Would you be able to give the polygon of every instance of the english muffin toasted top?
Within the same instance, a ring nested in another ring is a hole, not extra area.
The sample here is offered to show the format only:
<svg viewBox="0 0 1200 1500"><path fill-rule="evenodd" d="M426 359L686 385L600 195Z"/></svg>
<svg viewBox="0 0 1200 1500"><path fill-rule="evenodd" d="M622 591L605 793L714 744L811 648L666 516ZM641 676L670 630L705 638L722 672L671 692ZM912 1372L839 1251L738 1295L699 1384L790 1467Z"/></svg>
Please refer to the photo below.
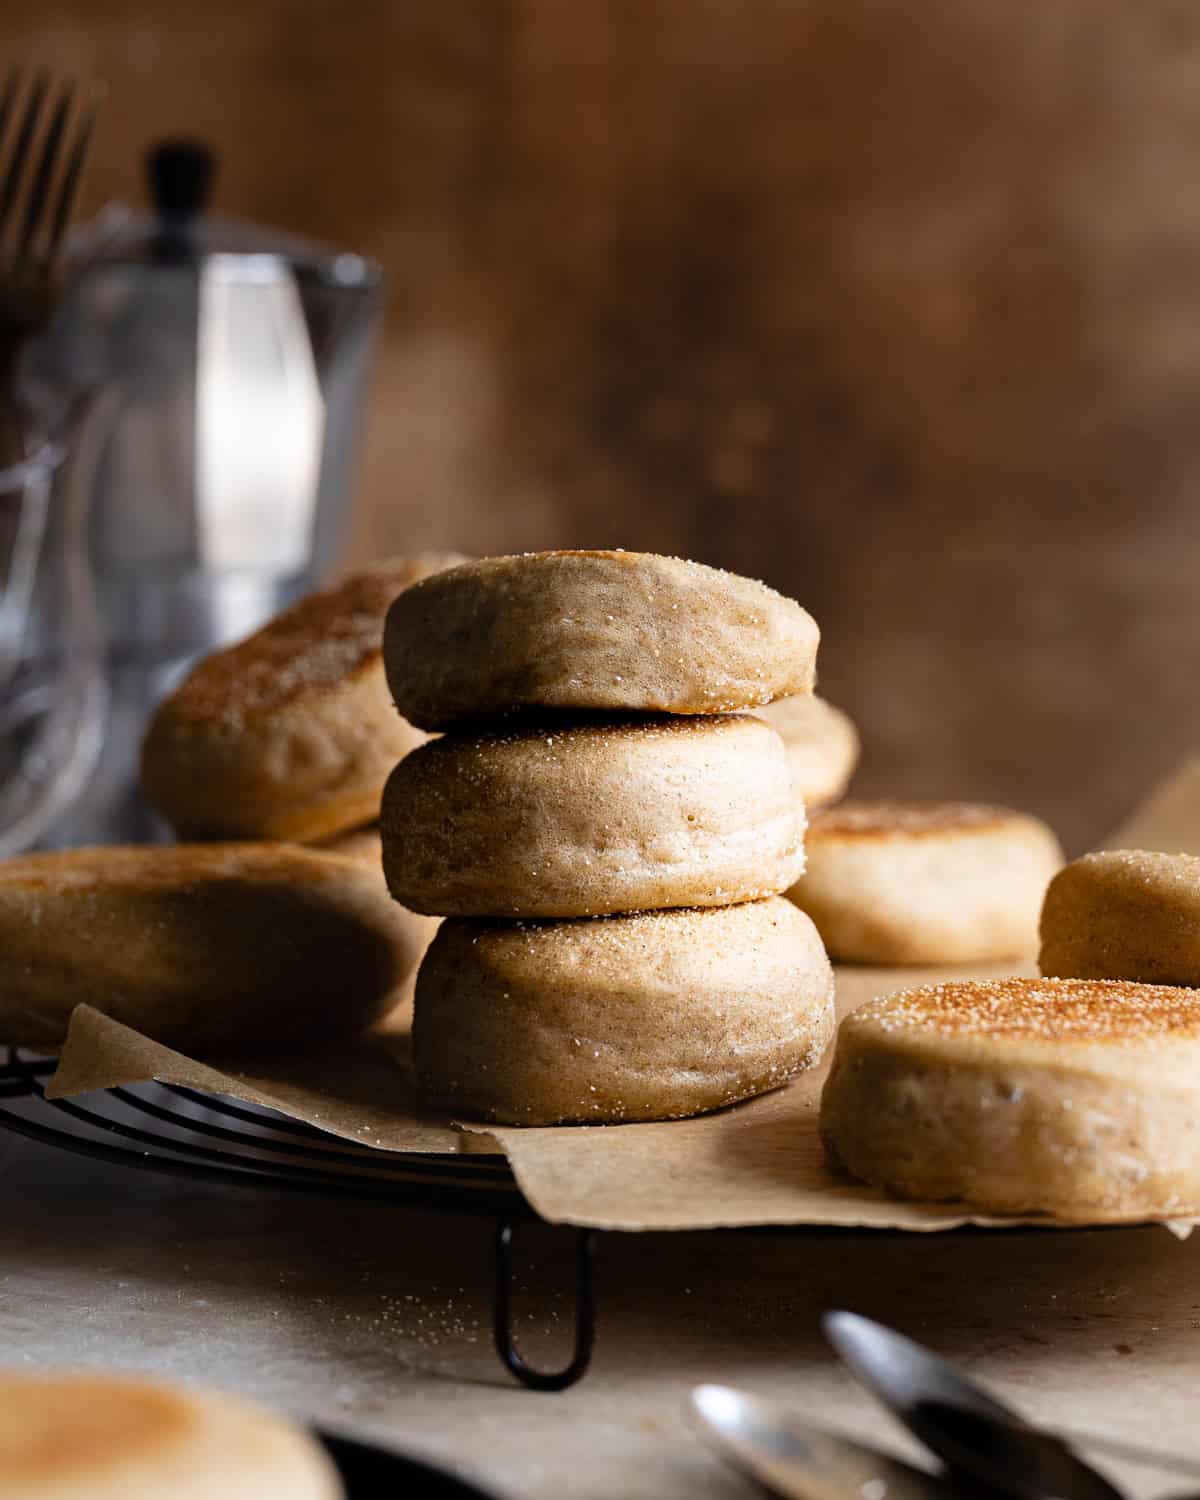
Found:
<svg viewBox="0 0 1200 1500"><path fill-rule="evenodd" d="M167 701L167 712L179 722L215 724L234 732L248 720L312 699L378 665L382 658L383 621L398 593L438 570L464 561L458 553L432 553L381 561L304 598L242 642L212 654L199 663Z"/></svg>
<svg viewBox="0 0 1200 1500"><path fill-rule="evenodd" d="M814 812L810 827L810 837L864 840L886 840L890 838L917 838L962 833L976 833L1006 828L1029 821L1025 815L996 806L963 802L924 802L847 800L832 808Z"/></svg>
<svg viewBox="0 0 1200 1500"><path fill-rule="evenodd" d="M397 714L388 692L382 661L383 621L395 595L432 570L460 560L456 554L428 554L381 562L299 602L242 643L216 653L199 663L153 715L142 746L141 781L147 797L181 837L319 840L363 824L377 815L381 790L392 765L424 738Z"/></svg>
<svg viewBox="0 0 1200 1500"><path fill-rule="evenodd" d="M842 1024L853 1034L873 1033L885 1039L963 1039L1048 1044L1118 1044L1169 1037L1200 1038L1200 990L1108 980L1011 978L994 980L951 982L901 991L873 999L850 1014Z"/></svg>

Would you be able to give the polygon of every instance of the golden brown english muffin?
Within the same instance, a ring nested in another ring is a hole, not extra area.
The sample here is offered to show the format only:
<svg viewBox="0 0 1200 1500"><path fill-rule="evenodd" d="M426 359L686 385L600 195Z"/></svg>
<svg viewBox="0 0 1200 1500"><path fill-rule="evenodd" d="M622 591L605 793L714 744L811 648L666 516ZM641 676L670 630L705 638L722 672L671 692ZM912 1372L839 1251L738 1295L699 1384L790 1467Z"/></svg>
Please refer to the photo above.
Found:
<svg viewBox="0 0 1200 1500"><path fill-rule="evenodd" d="M692 715L752 708L786 695L811 692L819 634L816 624L799 605L758 582L681 559L615 551L563 551L484 559L427 579L400 597L389 612L384 647L388 678L398 709L413 723L431 731L499 717L521 710L650 711Z"/></svg>
<svg viewBox="0 0 1200 1500"><path fill-rule="evenodd" d="M1047 884L1063 859L1054 834L1038 820L1019 813L978 804L848 801L813 815L806 838L807 870L788 895L813 918L834 960L881 964L951 964L1021 957L1036 952L1038 913Z"/></svg>
<svg viewBox="0 0 1200 1500"><path fill-rule="evenodd" d="M1113 851L1086 855L1063 868L1048 886L1042 913L1040 967L1044 974L1066 977L1126 979L1164 984L1200 987L1200 857L1143 851Z"/></svg>
<svg viewBox="0 0 1200 1500"><path fill-rule="evenodd" d="M756 714L778 732L784 742L796 794L806 808L817 808L837 801L845 791L859 759L860 741L853 721L842 711L815 694L782 699L757 710Z"/></svg>
<svg viewBox="0 0 1200 1500"><path fill-rule="evenodd" d="M148 800L184 838L263 838L314 842L377 817L382 786L395 761L425 738L396 714L385 680L382 655L383 621L391 601L412 583L462 560L456 553L383 561L299 602L242 643L203 659L153 715L143 746L141 776Z"/></svg>
<svg viewBox="0 0 1200 1500"><path fill-rule="evenodd" d="M1200 1212L1200 991L1115 981L1009 979L955 982L887 995L861 1006L842 1021L821 1103L820 1126L831 1162L858 1178L904 1198L964 1201L981 1211L1009 1214L1047 1213L1064 1220L1104 1222L1190 1215Z"/></svg>
<svg viewBox="0 0 1200 1500"><path fill-rule="evenodd" d="M709 1111L779 1086L820 1058L833 1029L833 974L812 923L781 897L729 907L658 912L577 921L503 923L451 918L443 923L418 972L413 1032L416 1070L429 1101L450 1111L523 1126L667 1119Z"/></svg>
<svg viewBox="0 0 1200 1500"><path fill-rule="evenodd" d="M71 1010L82 1001L169 1046L205 1049L270 1046L282 1052L322 1039L359 1034L390 1012L418 951L410 929L374 873L345 858L286 844L112 847L28 855L0 862L0 1041L55 1048L64 1039Z"/></svg>
<svg viewBox="0 0 1200 1500"><path fill-rule="evenodd" d="M297 1425L247 1402L221 1394L152 1383L122 1374L0 1371L0 1496L5 1500L213 1500L340 1500L345 1492L324 1449Z"/></svg>
<svg viewBox="0 0 1200 1500"><path fill-rule="evenodd" d="M449 735L426 744L398 764L385 790L381 819L385 872L394 897L415 910L445 915L569 917L684 906L725 905L783 892L803 870L803 810L795 805L783 744L773 730L749 715L728 715L703 718L576 722L481 736Z"/></svg>

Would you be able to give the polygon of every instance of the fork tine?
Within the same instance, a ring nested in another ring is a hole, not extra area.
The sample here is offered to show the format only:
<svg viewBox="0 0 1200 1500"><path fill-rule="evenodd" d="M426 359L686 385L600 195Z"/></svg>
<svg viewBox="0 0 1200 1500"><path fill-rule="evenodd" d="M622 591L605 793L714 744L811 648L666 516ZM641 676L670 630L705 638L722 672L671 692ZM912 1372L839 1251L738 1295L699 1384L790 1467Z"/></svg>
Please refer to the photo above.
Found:
<svg viewBox="0 0 1200 1500"><path fill-rule="evenodd" d="M47 91L49 80L45 70L40 70L35 77L28 96L5 177L0 189L0 233L5 228L19 189L23 170L32 139Z"/></svg>
<svg viewBox="0 0 1200 1500"><path fill-rule="evenodd" d="M49 193L72 102L72 85L68 82L63 86L41 146L40 158L27 200L18 253L25 256L37 231Z"/></svg>
<svg viewBox="0 0 1200 1500"><path fill-rule="evenodd" d="M79 118L74 141L60 185L47 240L45 258L48 267L52 267L59 255L89 151L102 97L99 89L93 89L90 97Z"/></svg>

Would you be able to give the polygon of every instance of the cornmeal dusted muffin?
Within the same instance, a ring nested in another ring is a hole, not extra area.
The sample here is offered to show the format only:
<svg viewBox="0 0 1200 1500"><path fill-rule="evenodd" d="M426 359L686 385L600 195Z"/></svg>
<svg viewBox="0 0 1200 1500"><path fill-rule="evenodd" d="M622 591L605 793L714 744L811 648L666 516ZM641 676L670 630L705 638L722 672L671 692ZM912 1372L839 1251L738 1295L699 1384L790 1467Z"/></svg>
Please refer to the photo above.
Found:
<svg viewBox="0 0 1200 1500"><path fill-rule="evenodd" d="M1188 986L1200 986L1200 856L1142 851L1112 851L1087 855L1062 869L1048 887L1042 912L1040 966L1043 973L1067 977L1123 979Z"/></svg>
<svg viewBox="0 0 1200 1500"><path fill-rule="evenodd" d="M93 848L27 855L0 861L0 1041L56 1048L64 1039L72 1009L85 1002L168 1046L207 1049L252 1046L286 1052L318 1041L360 1034L391 1011L420 950L408 916L390 900L379 876L350 859L286 844L241 843Z"/></svg>
<svg viewBox="0 0 1200 1500"><path fill-rule="evenodd" d="M790 886L803 869L803 810L795 804L784 746L773 730L749 715L579 722L482 735L446 735L413 752L396 767L384 794L382 817L385 870L393 896L416 911L448 915L567 917L695 905L725 905L777 894Z"/></svg>
<svg viewBox="0 0 1200 1500"><path fill-rule="evenodd" d="M981 1211L1014 1214L1048 1213L1064 1220L1122 1221L1200 1213L1200 991L1113 981L1062 979L960 981L904 991L872 1000L842 1020L821 1104L820 1127L831 1161L861 1179L905 1198L964 1201Z"/></svg>
<svg viewBox="0 0 1200 1500"><path fill-rule="evenodd" d="M454 918L444 922L418 973L413 1031L415 1064L427 1098L449 1110L513 1124L597 1123L675 1118L714 1109L781 1085L820 1058L833 1030L833 974L817 934L806 917L780 897L728 907L660 912L575 921L506 923Z"/></svg>
<svg viewBox="0 0 1200 1500"><path fill-rule="evenodd" d="M1032 955L1036 951L1038 914L1047 884L1063 860L1054 834L1038 820L1006 809L971 803L847 802L813 814L806 837L807 869L788 895L813 918L833 959L880 964L930 964L979 962Z"/></svg>
<svg viewBox="0 0 1200 1500"><path fill-rule="evenodd" d="M396 760L425 738L395 713L383 671L382 640L385 615L395 597L414 582L462 560L458 554L431 554L376 563L333 587L308 596L241 643L206 657L159 707L150 724L143 748L141 774L146 796L182 838L262 838L315 842L376 819L383 785Z"/></svg>
<svg viewBox="0 0 1200 1500"><path fill-rule="evenodd" d="M681 559L615 551L562 551L483 559L430 578L400 596L389 612L383 647L388 677L398 709L413 723L432 731L532 710L707 714L747 709L812 689L819 633L815 622L798 604L758 582Z"/></svg>

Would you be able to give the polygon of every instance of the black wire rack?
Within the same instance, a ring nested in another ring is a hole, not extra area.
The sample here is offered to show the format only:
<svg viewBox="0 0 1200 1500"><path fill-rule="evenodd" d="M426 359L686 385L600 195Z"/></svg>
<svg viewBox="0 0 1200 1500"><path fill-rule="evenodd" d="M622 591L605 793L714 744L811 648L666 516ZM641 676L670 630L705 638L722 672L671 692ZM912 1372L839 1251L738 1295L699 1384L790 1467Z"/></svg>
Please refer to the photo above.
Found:
<svg viewBox="0 0 1200 1500"><path fill-rule="evenodd" d="M570 1361L558 1371L537 1370L522 1357L514 1336L512 1291L515 1231L520 1223L539 1218L521 1193L504 1157L474 1153L458 1155L381 1151L345 1141L274 1111L164 1083L117 1087L80 1099L47 1099L44 1085L56 1063L9 1046L0 1065L0 1127L33 1141L118 1166L203 1181L327 1197L387 1202L406 1207L489 1217L495 1221L494 1344L504 1366L528 1389L560 1391L577 1382L589 1367L595 1338L594 1231L576 1231L574 1347Z"/></svg>

